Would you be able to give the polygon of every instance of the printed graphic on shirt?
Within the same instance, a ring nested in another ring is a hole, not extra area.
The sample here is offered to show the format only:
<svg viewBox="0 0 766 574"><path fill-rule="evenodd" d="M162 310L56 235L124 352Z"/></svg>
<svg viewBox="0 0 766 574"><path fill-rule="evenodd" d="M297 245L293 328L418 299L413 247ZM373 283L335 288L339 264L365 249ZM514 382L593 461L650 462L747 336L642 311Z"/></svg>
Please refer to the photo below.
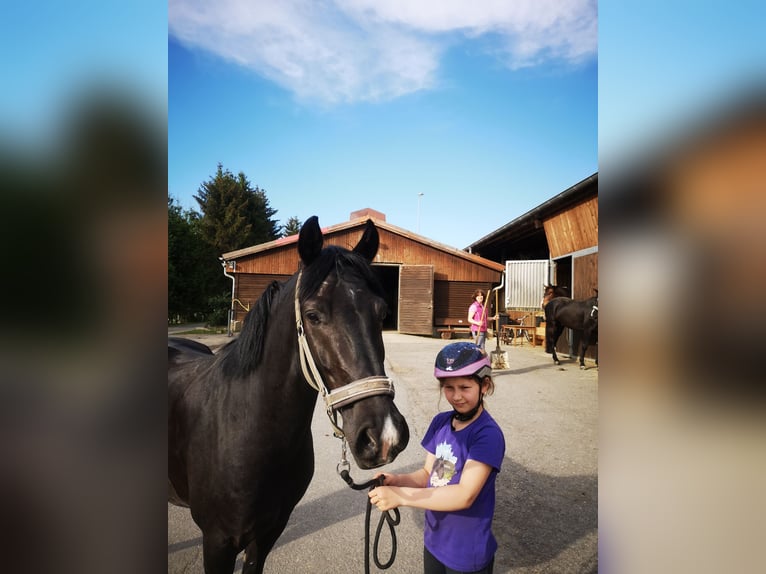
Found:
<svg viewBox="0 0 766 574"><path fill-rule="evenodd" d="M436 448L436 457L430 479L431 485L437 487L448 485L455 472L457 458L453 453L451 445L446 442L442 442Z"/></svg>

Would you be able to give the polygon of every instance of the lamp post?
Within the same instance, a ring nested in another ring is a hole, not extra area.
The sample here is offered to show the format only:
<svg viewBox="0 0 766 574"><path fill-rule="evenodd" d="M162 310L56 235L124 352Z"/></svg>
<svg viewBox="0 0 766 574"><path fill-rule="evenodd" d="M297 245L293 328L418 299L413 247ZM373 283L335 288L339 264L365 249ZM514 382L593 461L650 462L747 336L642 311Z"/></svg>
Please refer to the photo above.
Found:
<svg viewBox="0 0 766 574"><path fill-rule="evenodd" d="M417 219L417 232L419 235L420 231L420 207L421 199L424 194L423 192L419 192L418 195Z"/></svg>

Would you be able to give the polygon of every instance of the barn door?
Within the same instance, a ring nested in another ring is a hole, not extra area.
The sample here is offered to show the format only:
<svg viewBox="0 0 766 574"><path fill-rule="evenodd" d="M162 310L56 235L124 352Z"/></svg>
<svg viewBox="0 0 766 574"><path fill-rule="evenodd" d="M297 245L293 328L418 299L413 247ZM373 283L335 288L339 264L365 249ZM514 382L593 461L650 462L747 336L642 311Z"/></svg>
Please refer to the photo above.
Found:
<svg viewBox="0 0 766 574"><path fill-rule="evenodd" d="M427 265L402 265L400 269L399 302L399 332L408 334L433 335L433 266Z"/></svg>

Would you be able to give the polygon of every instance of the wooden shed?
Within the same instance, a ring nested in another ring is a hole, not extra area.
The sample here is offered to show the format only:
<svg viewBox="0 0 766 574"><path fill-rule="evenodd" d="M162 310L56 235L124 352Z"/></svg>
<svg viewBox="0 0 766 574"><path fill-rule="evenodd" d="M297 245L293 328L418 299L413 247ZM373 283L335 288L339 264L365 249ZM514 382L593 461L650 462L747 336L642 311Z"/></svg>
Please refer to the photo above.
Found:
<svg viewBox="0 0 766 574"><path fill-rule="evenodd" d="M323 228L325 244L353 248L361 237L367 220L372 219L379 231L380 245L373 266L385 290L389 313L383 328L410 334L433 335L446 318L465 318L475 288L491 289L501 283L504 265L439 243L386 222L384 214L368 208L353 212L349 221ZM234 279L233 294L234 321L239 322L256 301L269 283L274 280L284 281L298 270L297 234L270 242L223 254L226 272Z"/></svg>

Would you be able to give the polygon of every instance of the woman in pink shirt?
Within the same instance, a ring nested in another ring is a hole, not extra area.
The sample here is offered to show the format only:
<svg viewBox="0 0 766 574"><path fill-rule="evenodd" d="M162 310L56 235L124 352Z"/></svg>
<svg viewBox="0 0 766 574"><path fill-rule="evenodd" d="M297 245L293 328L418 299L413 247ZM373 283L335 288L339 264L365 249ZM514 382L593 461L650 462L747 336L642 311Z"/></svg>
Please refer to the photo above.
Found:
<svg viewBox="0 0 766 574"><path fill-rule="evenodd" d="M485 294L483 290L479 289L474 291L473 297L474 301L470 306L468 313L468 320L475 343L483 351L485 351L485 342L486 338L488 317L484 305L484 300ZM494 320L498 317L492 317L491 320Z"/></svg>

